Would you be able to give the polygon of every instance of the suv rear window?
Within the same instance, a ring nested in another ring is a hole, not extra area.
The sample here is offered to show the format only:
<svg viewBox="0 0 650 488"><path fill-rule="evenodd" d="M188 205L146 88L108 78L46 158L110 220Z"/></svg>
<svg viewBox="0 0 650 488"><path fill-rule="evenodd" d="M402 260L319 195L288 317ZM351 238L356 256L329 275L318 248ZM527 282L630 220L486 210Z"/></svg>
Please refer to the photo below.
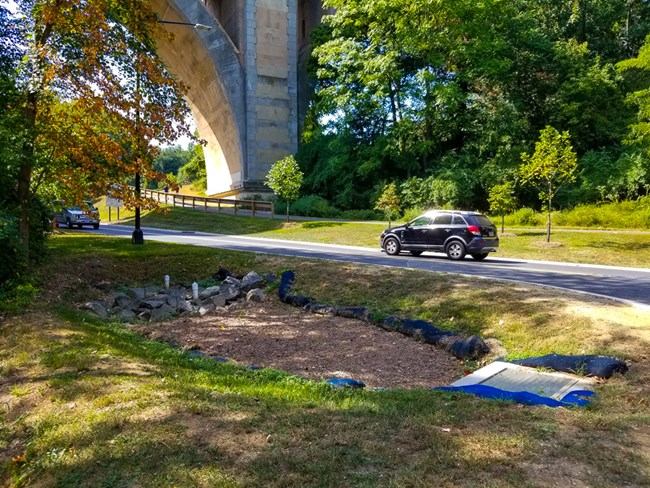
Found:
<svg viewBox="0 0 650 488"><path fill-rule="evenodd" d="M463 216L458 215L454 215L453 218L453 222L451 222L455 225L466 225L466 223L462 217Z"/></svg>
<svg viewBox="0 0 650 488"><path fill-rule="evenodd" d="M483 215L468 215L467 217L466 215L467 222L472 225L483 226L488 226L490 227L494 225L488 218Z"/></svg>
<svg viewBox="0 0 650 488"><path fill-rule="evenodd" d="M449 214L443 214L435 217L434 220L433 224L436 225L447 225L451 224L452 220L452 216Z"/></svg>

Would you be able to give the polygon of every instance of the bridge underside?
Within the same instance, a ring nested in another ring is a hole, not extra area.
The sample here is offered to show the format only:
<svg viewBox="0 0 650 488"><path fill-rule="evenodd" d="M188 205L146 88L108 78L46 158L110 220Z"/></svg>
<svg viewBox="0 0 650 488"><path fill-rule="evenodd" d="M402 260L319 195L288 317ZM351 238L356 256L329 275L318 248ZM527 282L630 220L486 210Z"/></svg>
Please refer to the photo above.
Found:
<svg viewBox="0 0 650 488"><path fill-rule="evenodd" d="M165 0L150 0L162 19L203 24L213 27L209 32L197 31L188 26L164 25L165 29L174 34L174 40L160 39L159 52L171 71L190 87L187 98L194 115L200 137L207 141L205 152L209 194L247 194L269 192L262 182L272 164L286 155L295 153L298 146L299 97L304 112L305 94L298 94L298 57L308 44L308 34L320 17L320 0ZM302 83L301 90L309 89Z"/></svg>

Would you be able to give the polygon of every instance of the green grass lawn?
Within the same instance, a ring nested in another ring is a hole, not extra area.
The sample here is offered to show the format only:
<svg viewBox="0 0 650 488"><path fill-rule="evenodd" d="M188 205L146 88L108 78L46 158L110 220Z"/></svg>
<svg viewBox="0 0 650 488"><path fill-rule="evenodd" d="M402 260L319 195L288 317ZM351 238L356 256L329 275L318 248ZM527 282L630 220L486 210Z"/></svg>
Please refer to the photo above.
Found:
<svg viewBox="0 0 650 488"><path fill-rule="evenodd" d="M150 212L143 215L142 225L156 227L250 236L377 248L379 235L388 225L379 223L357 223L322 221L285 222L268 218L239 216L169 207L167 213ZM550 245L545 242L545 230L510 228L501 239L499 251L494 255L500 257L636 267L650 267L650 233L626 231L580 231L568 229L556 229L552 234ZM132 220L127 219L122 222L132 225Z"/></svg>
<svg viewBox="0 0 650 488"><path fill-rule="evenodd" d="M559 483L601 487L648 486L650 461L650 327L645 313L627 306L531 287L477 281L455 276L280 257L151 242L135 247L126 240L76 233L54 235L40 276L41 296L27 312L11 316L0 327L0 486L104 487L260 487L342 486L386 487L546 487ZM332 390L321 383L305 382L275 370L256 371L189 356L164 344L147 340L121 324L98 320L77 311L76 304L99 295L93 284L106 279L115 285L159 283L165 273L176 281L189 282L206 277L222 265L239 275L254 269L260 273L294 269L298 278L297 290L329 303L362 304L379 311L430 320L447 329L499 339L510 357L546 353L614 353L631 361L631 372L601 384L594 405L584 409L534 408L427 390L381 392Z"/></svg>

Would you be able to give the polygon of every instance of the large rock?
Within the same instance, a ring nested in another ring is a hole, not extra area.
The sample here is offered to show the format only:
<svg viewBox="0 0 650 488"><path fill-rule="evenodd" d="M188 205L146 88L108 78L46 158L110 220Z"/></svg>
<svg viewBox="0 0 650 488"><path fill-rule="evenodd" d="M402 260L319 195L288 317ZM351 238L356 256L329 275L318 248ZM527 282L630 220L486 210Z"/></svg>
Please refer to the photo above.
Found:
<svg viewBox="0 0 650 488"><path fill-rule="evenodd" d="M143 300L145 297L145 292L144 288L129 288L127 291L127 295L132 298L134 299L138 299Z"/></svg>
<svg viewBox="0 0 650 488"><path fill-rule="evenodd" d="M115 296L114 301L114 307L125 308L130 307L132 303L132 298L126 295L122 294Z"/></svg>
<svg viewBox="0 0 650 488"><path fill-rule="evenodd" d="M221 286L214 286L205 289L199 293L199 298L200 300L204 300L213 296L219 293L220 293Z"/></svg>
<svg viewBox="0 0 650 488"><path fill-rule="evenodd" d="M256 288L249 291L246 296L246 300L252 302L263 302L265 299L265 295L264 291L258 288Z"/></svg>
<svg viewBox="0 0 650 488"><path fill-rule="evenodd" d="M224 268L220 268L217 272L212 275L212 278L220 282L231 276L233 276L231 272L228 270Z"/></svg>
<svg viewBox="0 0 650 488"><path fill-rule="evenodd" d="M166 319L170 317L177 311L166 303L161 306L157 308L152 309L150 315L150 321L161 321Z"/></svg>
<svg viewBox="0 0 650 488"><path fill-rule="evenodd" d="M155 309L161 308L164 305L168 305L165 300L164 300L157 298L153 298L155 299L150 299L142 301L142 307L146 308Z"/></svg>
<svg viewBox="0 0 650 488"><path fill-rule="evenodd" d="M177 304L176 310L179 312L192 312L193 308L191 302L187 300L179 300Z"/></svg>
<svg viewBox="0 0 650 488"><path fill-rule="evenodd" d="M226 280L219 288L219 295L223 296L226 301L231 301L236 300L239 296L241 292L241 288L240 288L239 284L230 283Z"/></svg>
<svg viewBox="0 0 650 488"><path fill-rule="evenodd" d="M198 311L199 315L203 316L215 310L216 306L212 303L207 303L201 305Z"/></svg>
<svg viewBox="0 0 650 488"><path fill-rule="evenodd" d="M220 295L215 295L210 298L211 302L216 306L214 307L225 307L226 303L227 303L226 300L225 296L218 294Z"/></svg>
<svg viewBox="0 0 650 488"><path fill-rule="evenodd" d="M251 271L241 279L241 289L246 292L256 288L260 288L263 284L263 280L255 271Z"/></svg>
<svg viewBox="0 0 650 488"><path fill-rule="evenodd" d="M135 321L137 317L135 313L132 310L128 309L124 309L119 311L117 315L117 319L123 322L125 322L129 323Z"/></svg>
<svg viewBox="0 0 650 488"><path fill-rule="evenodd" d="M91 301L82 305L80 309L88 310L100 317L105 318L108 316L108 311L106 307L102 302L96 301Z"/></svg>

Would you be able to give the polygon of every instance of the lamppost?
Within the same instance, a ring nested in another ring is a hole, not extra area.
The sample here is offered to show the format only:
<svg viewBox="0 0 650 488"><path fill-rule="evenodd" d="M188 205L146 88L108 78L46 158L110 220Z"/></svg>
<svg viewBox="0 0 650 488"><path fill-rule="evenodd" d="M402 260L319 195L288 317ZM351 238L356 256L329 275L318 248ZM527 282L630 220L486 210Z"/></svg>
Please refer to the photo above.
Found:
<svg viewBox="0 0 650 488"><path fill-rule="evenodd" d="M140 74L139 70L136 70L136 100L135 125L137 138L135 142L135 158L137 162L141 155L140 117ZM141 229L140 207L139 202L135 208L135 227L132 236L132 244L136 245L140 245L144 243L143 233ZM137 199L141 198L140 179L140 172L138 168L135 177L135 187L134 192Z"/></svg>
<svg viewBox="0 0 650 488"><path fill-rule="evenodd" d="M140 206L138 203L135 208L135 216L134 229L132 235L132 244L137 245L144 244L143 232L141 228L141 212ZM138 134L138 139L136 145L136 157L140 157L141 141L139 136L140 116L140 102L139 98L140 94L140 73L136 72L136 96L138 97L136 111L136 131ZM163 20L158 20L158 23L175 25L192 26L197 30L210 31L211 27L203 24L187 22ZM141 198L140 179L140 171L138 170L135 176L135 186L134 191L137 199Z"/></svg>

